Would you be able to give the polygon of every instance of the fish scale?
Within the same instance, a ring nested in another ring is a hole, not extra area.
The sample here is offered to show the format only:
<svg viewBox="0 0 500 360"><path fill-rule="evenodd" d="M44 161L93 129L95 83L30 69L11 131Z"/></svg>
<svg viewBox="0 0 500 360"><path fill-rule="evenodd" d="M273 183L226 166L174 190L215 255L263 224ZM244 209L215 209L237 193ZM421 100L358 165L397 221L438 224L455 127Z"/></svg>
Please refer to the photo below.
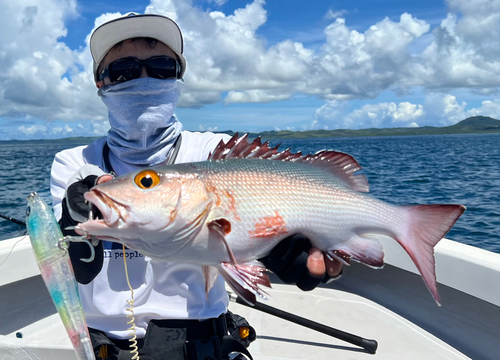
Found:
<svg viewBox="0 0 500 360"><path fill-rule="evenodd" d="M368 195L368 182L363 175L355 174L361 167L351 155L333 151L322 151L312 155L293 154L288 150L280 152L257 139L250 143L247 138L236 135L227 144L221 142L207 161L166 166L160 165L127 174L93 188L84 197L98 208L104 218L91 220L79 225L89 234L104 239L121 243L156 260L192 263L204 266L207 280L207 295L214 269L218 271L235 291L250 303L255 302L257 296L265 296L259 285L270 285L265 269L254 261L265 256L283 239L294 234L304 234L314 246L347 264L354 260L373 267L383 267L383 247L372 235L388 235L401 244L415 263L434 298L439 302L435 274L434 246L449 230L466 208L461 205L434 205L394 206Z"/></svg>
<svg viewBox="0 0 500 360"><path fill-rule="evenodd" d="M271 169L265 169L267 164L257 160L241 159L241 160L212 163L200 163L193 165L201 173L204 180L210 183L217 189L230 189L239 204L238 211L244 231L251 231L253 224L264 216L272 216L279 209L287 224L291 224L289 229L290 233L302 232L308 228L308 224L314 221L316 228L321 228L328 232L332 230L345 240L345 235L341 231L347 224L351 224L361 213L371 218L371 223L375 225L378 215L377 207L380 203L374 203L372 207L363 209L362 205L368 203L367 199L362 199L362 194L350 190L337 181L333 181L330 175L326 171L305 165L282 162L269 163ZM237 245L231 241L245 238L235 231L227 236L232 245ZM229 200L224 198L221 207L227 209ZM321 237L310 230L306 235ZM238 251L237 247L231 246L234 252ZM332 228L332 223L339 225ZM336 207L342 211L335 211ZM242 244L243 249L247 246ZM283 237L279 236L278 241Z"/></svg>

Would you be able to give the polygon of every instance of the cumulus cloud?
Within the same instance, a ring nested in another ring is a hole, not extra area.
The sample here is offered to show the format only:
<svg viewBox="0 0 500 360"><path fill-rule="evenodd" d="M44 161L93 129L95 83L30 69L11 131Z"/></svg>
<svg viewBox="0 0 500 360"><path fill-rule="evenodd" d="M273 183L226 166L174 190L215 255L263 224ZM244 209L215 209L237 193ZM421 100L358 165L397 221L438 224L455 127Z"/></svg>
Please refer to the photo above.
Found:
<svg viewBox="0 0 500 360"><path fill-rule="evenodd" d="M496 89L500 84L500 44L498 40L500 33L500 2L495 0L477 0L473 1L455 0L447 0L450 12L432 32L434 40L414 63L411 72L413 76L407 79L407 86L422 85L431 90L446 90L460 88L470 89L476 93L496 93Z"/></svg>
<svg viewBox="0 0 500 360"><path fill-rule="evenodd" d="M37 125L25 126L23 125L18 128L19 131L26 135L31 136L37 133L40 133L45 134L45 133L47 130L47 126L43 125L35 124Z"/></svg>
<svg viewBox="0 0 500 360"><path fill-rule="evenodd" d="M324 29L323 42L319 46L283 39L269 46L261 30L268 18L264 0L256 0L230 13L206 10L187 0L151 0L144 12L163 14L177 21L183 30L188 67L183 94L179 103L179 107L200 108L209 104L260 103L290 100L298 94L322 99L326 102L316 111L315 124L308 118L306 128L378 126L422 126L435 120L442 124L450 124L481 111L498 116L496 99L485 100L479 109L466 109L466 103L449 94L458 89L469 89L476 96L497 96L500 83L500 2L491 0L447 0L448 15L433 29L429 23L406 12L397 19L384 18L363 30L343 18L348 12L330 9L325 16L330 22ZM24 119L32 118L64 122L45 131L73 135L85 130L92 134L101 134L107 131L105 108L97 96L92 77L92 63L88 49L91 30L85 40L86 47L72 51L65 43L66 23L79 16L76 0L19 0L4 3L0 17L0 65L3 71L0 81L0 117ZM370 101L388 90L402 96L416 89L427 94L424 102L406 101L382 101L377 104ZM94 28L106 21L122 14L118 13L105 13L95 19ZM27 122L19 131L26 134L44 131ZM353 111L350 107L349 100L371 100ZM410 48L424 37L426 45L422 49ZM65 123L87 121L82 128ZM227 0L212 0L212 4L223 5ZM298 129L305 125L293 124Z"/></svg>
<svg viewBox="0 0 500 360"><path fill-rule="evenodd" d="M99 121L89 121L73 123L72 126L62 121L47 122L42 120L28 120L29 124L16 127L17 133L8 137L4 134L0 133L0 140L13 139L26 139L55 138L79 136L101 136L105 135L109 128L109 124L107 122Z"/></svg>
<svg viewBox="0 0 500 360"><path fill-rule="evenodd" d="M84 78L81 69L84 64L80 64L79 52L73 51L63 42L67 32L64 23L78 16L76 0L21 0L19 1L4 2L0 16L0 65L4 71L0 83L0 116L23 117L27 115L48 120L61 119L65 120L80 119L83 115L89 118L104 118L101 105L89 96L92 83Z"/></svg>
<svg viewBox="0 0 500 360"><path fill-rule="evenodd" d="M466 118L480 115L498 118L500 113L500 99L482 101L481 106L466 109L467 105L466 101L459 101L456 96L450 94L434 93L427 93L423 100L423 104L415 104L408 102L401 102L397 104L393 102L388 102L365 105L358 109L352 110L347 104L336 101L329 101L316 111L316 127L326 126L337 129L343 128L358 129L373 127L411 127L434 126L448 126L453 125Z"/></svg>
<svg viewBox="0 0 500 360"><path fill-rule="evenodd" d="M316 125L320 125L320 123L329 123L331 128L347 128L356 129L372 127L405 127L418 125L417 119L421 119L425 114L423 106L418 104L412 104L408 102L402 102L398 104L391 102L372 104L367 104L349 113L340 110L337 101L331 101L316 111L317 120Z"/></svg>
<svg viewBox="0 0 500 360"><path fill-rule="evenodd" d="M209 131L211 132L218 131L218 127L217 126L211 127L213 126L209 126L199 125L198 130L203 132L204 131Z"/></svg>
<svg viewBox="0 0 500 360"><path fill-rule="evenodd" d="M325 18L328 19L335 19L339 17L341 17L349 13L348 12L347 10L340 10L336 11L332 9L329 9L325 15Z"/></svg>
<svg viewBox="0 0 500 360"><path fill-rule="evenodd" d="M459 121L464 119L466 115L465 108L467 104L464 102L458 103L456 97L449 94L431 93L426 96L424 104L425 108L429 115L429 119L433 118L433 124L438 125L445 126L454 124Z"/></svg>
<svg viewBox="0 0 500 360"><path fill-rule="evenodd" d="M429 26L425 21L417 19L406 13L401 15L399 22L392 21L387 18L372 26L363 33L349 29L344 19L337 17L346 13L329 11L327 17L337 19L324 30L325 41L320 50L309 49L304 44L286 39L268 48L263 38L256 31L266 23L268 15L263 0L256 0L231 14L225 14L219 11L208 12L188 5L181 1L161 1L153 0L146 10L153 13L169 14L178 22L184 33L188 66L185 79L186 85L179 106L198 107L220 101L221 94L227 92L223 102L266 102L290 99L296 92L325 98L340 97L361 98L372 97L394 85L406 71L411 58L407 46L415 39L429 31ZM206 96L207 90L213 96Z"/></svg>
<svg viewBox="0 0 500 360"><path fill-rule="evenodd" d="M214 3L219 6L225 5L224 4L228 1L226 0L208 0L208 2L213 3Z"/></svg>
<svg viewBox="0 0 500 360"><path fill-rule="evenodd" d="M273 102L276 101L285 100L290 98L290 94L269 91L257 90L249 90L245 91L230 91L224 99L225 104L241 102L250 103L252 102L257 103Z"/></svg>

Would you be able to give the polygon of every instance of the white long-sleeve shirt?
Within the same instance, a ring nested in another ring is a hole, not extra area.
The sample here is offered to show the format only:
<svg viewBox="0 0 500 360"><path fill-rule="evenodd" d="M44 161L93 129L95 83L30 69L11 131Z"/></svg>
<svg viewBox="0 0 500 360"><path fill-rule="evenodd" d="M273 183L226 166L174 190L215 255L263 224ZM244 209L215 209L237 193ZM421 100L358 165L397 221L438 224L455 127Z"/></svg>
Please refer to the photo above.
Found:
<svg viewBox="0 0 500 360"><path fill-rule="evenodd" d="M134 315L138 338L144 338L148 322L152 319L203 319L214 318L227 311L228 300L223 279L219 276L207 299L205 292L205 280L200 266L188 264L159 262L144 256L136 251L127 249L125 254L130 282L134 290ZM79 291L88 326L105 332L108 337L121 339L129 338L127 302L131 296L125 276L122 245L104 241L104 259L103 268L93 281L86 285L79 284ZM68 180L84 165L92 164L104 169L103 146L107 138L102 138L89 145L66 150L56 154L51 173L51 190L53 207L56 218L60 219L62 211L61 202L64 196ZM206 160L209 154L221 140L227 141L229 137L223 134L202 133L183 131L181 143L175 163L193 162ZM110 162L118 176L140 168L122 162L110 152Z"/></svg>

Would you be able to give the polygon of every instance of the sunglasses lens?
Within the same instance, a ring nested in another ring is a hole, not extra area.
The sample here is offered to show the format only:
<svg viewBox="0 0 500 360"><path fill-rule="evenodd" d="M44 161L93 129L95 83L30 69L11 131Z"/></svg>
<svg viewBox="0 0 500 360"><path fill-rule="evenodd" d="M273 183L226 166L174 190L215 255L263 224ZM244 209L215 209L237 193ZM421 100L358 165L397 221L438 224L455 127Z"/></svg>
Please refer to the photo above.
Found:
<svg viewBox="0 0 500 360"><path fill-rule="evenodd" d="M110 64L109 71L110 82L121 82L128 81L140 77L141 67L138 61L130 59L123 59Z"/></svg>
<svg viewBox="0 0 500 360"><path fill-rule="evenodd" d="M164 79L177 78L177 73L176 60L172 58L168 57L156 57L150 58L147 62L147 71L149 76L159 79Z"/></svg>
<svg viewBox="0 0 500 360"><path fill-rule="evenodd" d="M159 79L168 79L177 78L177 73L178 65L176 60L167 56L158 56L143 60L139 60L135 58L125 58L114 61L110 63L102 74L100 80L101 80L108 75L111 82L123 82L139 78L141 74L142 67L145 66L148 76Z"/></svg>

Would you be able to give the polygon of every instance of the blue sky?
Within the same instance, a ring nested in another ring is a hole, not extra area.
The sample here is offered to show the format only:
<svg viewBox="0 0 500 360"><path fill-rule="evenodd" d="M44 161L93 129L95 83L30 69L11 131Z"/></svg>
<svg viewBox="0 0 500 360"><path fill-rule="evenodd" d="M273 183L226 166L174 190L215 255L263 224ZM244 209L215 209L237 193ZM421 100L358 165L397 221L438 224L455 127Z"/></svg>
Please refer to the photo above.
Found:
<svg viewBox="0 0 500 360"><path fill-rule="evenodd" d="M444 126L453 124L470 116L482 115L500 118L500 99L498 95L500 80L500 4L498 0L460 0L407 2L397 1L308 1L172 0L129 1L20 0L4 4L0 16L0 64L3 70L0 74L0 140L105 135L108 128L106 110L97 95L92 79L88 37L95 27L108 20L130 11L167 14L179 24L185 35L185 53L188 63L183 93L176 114L188 130L229 130L242 131L331 129L342 128Z"/></svg>

